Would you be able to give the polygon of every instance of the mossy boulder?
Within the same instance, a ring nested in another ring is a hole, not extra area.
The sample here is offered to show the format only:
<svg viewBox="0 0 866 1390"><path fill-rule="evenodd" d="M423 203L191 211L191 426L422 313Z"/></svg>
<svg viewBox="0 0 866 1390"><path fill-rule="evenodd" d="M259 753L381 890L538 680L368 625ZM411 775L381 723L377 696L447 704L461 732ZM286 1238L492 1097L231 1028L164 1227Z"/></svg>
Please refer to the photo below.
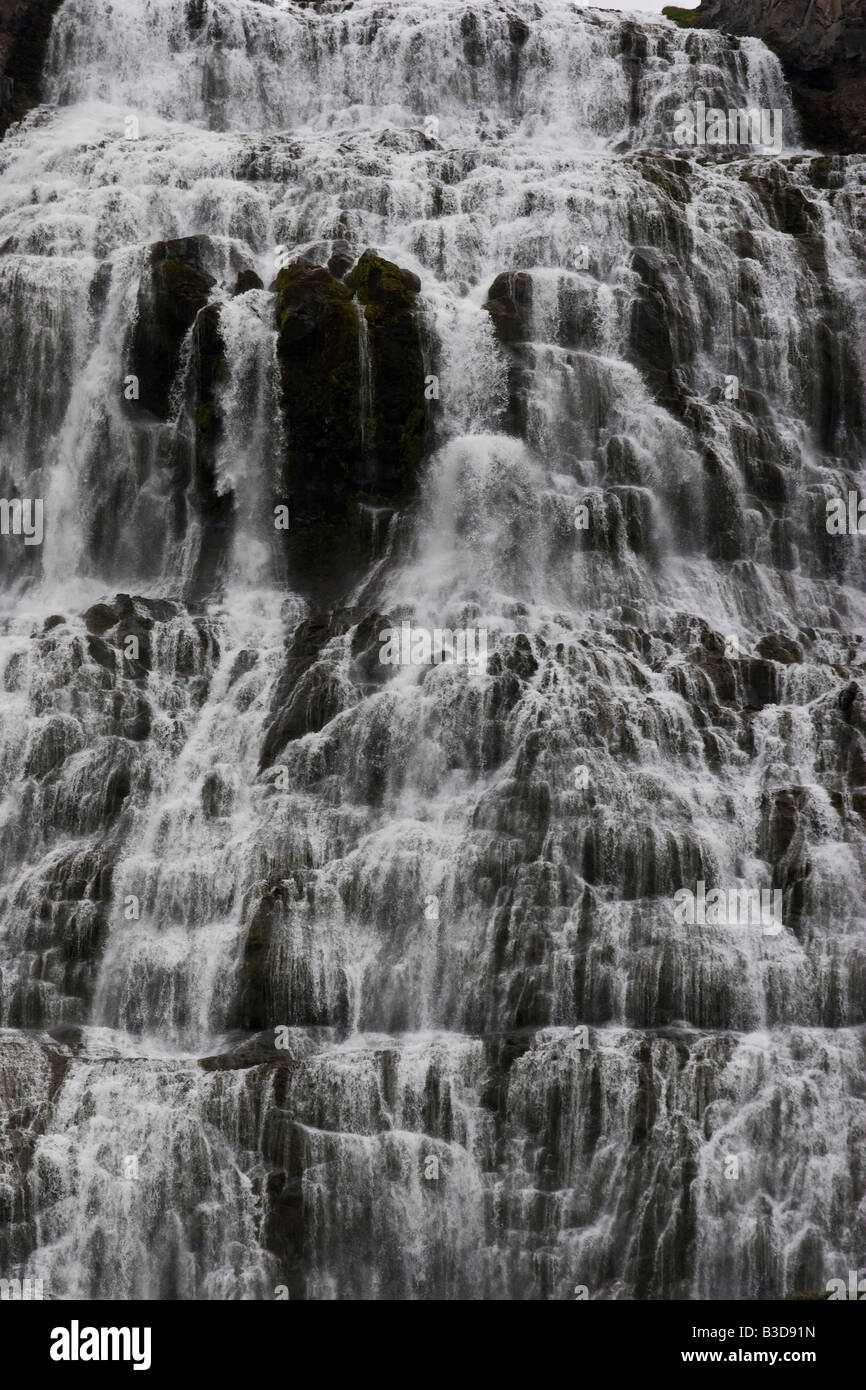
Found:
<svg viewBox="0 0 866 1390"><path fill-rule="evenodd" d="M293 514L299 515L304 508L305 495L316 499L317 505L336 512L350 486L352 463L359 455L361 436L359 331L352 291L324 268L300 260L280 271L275 281L280 382L288 430L290 455L287 481L294 498Z"/></svg>

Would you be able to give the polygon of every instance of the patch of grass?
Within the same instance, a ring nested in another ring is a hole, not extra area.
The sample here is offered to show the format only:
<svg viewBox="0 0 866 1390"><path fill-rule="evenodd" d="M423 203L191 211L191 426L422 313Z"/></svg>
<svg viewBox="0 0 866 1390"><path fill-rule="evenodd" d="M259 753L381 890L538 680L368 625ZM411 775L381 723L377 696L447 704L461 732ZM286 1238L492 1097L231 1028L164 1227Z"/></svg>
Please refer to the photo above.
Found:
<svg viewBox="0 0 866 1390"><path fill-rule="evenodd" d="M663 16L671 20L683 28L693 28L700 27L700 11L696 9L688 9L677 6L669 5L663 8L662 12Z"/></svg>

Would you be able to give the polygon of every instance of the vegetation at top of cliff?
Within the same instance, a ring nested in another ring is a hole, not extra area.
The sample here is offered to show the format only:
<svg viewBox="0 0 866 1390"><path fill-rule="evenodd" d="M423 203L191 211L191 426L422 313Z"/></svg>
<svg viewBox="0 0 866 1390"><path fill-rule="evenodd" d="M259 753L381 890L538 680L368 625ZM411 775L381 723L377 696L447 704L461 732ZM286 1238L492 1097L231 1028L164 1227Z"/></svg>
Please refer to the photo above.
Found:
<svg viewBox="0 0 866 1390"><path fill-rule="evenodd" d="M681 28L692 28L701 27L700 20L700 10L669 5L662 9L663 16L671 20Z"/></svg>

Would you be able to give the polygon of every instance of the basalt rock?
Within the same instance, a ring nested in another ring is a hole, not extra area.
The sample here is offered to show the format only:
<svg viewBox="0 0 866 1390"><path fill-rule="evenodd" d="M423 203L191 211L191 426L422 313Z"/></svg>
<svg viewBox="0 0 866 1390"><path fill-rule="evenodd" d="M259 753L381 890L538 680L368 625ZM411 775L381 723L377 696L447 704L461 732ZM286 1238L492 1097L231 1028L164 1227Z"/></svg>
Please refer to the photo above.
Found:
<svg viewBox="0 0 866 1390"><path fill-rule="evenodd" d="M357 626L352 636L350 651L352 659L350 675L363 694L367 694L385 684L394 673L394 668L380 660L382 645L381 634L394 623L387 615L376 612L365 616Z"/></svg>
<svg viewBox="0 0 866 1390"><path fill-rule="evenodd" d="M532 277L524 272L502 272L491 284L485 306L492 318L496 335L503 344L509 345L526 340L531 336Z"/></svg>
<svg viewBox="0 0 866 1390"><path fill-rule="evenodd" d="M168 600L161 600L125 594L118 594L113 603L101 602L92 606L83 615L87 630L101 635L118 623L135 615L142 624L152 628L154 622L165 622L178 615L181 610L179 605Z"/></svg>
<svg viewBox="0 0 866 1390"><path fill-rule="evenodd" d="M352 472L357 473L361 454L360 391L360 362L358 322L351 291L324 268L300 261L280 271L275 282L280 381L288 444L283 471L284 494L290 499L292 529L287 558L290 579L304 590L333 596L334 586L329 582L334 558L351 536L349 548L357 553L359 548L350 497Z"/></svg>
<svg viewBox="0 0 866 1390"><path fill-rule="evenodd" d="M414 482L422 457L425 441L424 360L417 298L422 284L415 273L401 269L367 249L345 280L363 307L367 328L371 396L369 417L365 425L362 455L362 477L366 488L378 498L403 497Z"/></svg>
<svg viewBox="0 0 866 1390"><path fill-rule="evenodd" d="M112 602L100 602L87 609L83 616L87 628L86 643L89 655L115 679L125 678L143 684L153 666L155 629L184 612L179 603L119 593ZM190 629L180 634L172 650L173 673L183 679L201 680L203 659L209 653L215 662L218 658L218 647L203 618L194 618ZM136 720L119 731L132 738L147 737L149 721L141 731L141 713ZM142 691L139 702L147 709L147 702ZM135 638L135 646L128 642L129 638Z"/></svg>
<svg viewBox="0 0 866 1390"><path fill-rule="evenodd" d="M770 661L775 661L787 665L799 663L803 660L803 648L796 640L780 633L768 634L761 638L757 645L757 650L760 656Z"/></svg>
<svg viewBox="0 0 866 1390"><path fill-rule="evenodd" d="M233 297L243 294L251 290L256 290L264 288L261 278L251 268L245 268L238 273L233 292Z"/></svg>
<svg viewBox="0 0 866 1390"><path fill-rule="evenodd" d="M367 250L343 283L326 268L302 259L280 271L275 282L281 396L287 431L280 501L290 500L291 524L286 553L289 579L296 587L322 604L333 602L376 556L382 540L376 514L383 506L404 504L412 495L426 440L423 346L417 296L420 285L416 277Z"/></svg>
<svg viewBox="0 0 866 1390"><path fill-rule="evenodd" d="M138 297L138 314L132 336L130 370L139 380L139 408L162 420L166 420L171 412L170 392L177 373L182 345L199 312L207 303L215 280L207 271L204 264L209 243L206 237L189 237L176 240L159 242L149 248Z"/></svg>
<svg viewBox="0 0 866 1390"><path fill-rule="evenodd" d="M29 1028L43 1027L60 1014L67 1023L83 1020L94 989L96 974L108 931L112 878L119 849L117 838L107 835L54 861L43 880L43 908L30 925L25 939L30 958L30 972L8 981L7 1022L13 1026ZM119 787L116 777L104 804L110 818Z"/></svg>
<svg viewBox="0 0 866 1390"><path fill-rule="evenodd" d="M300 873L263 887L252 911L242 950L239 987L228 1025L246 1031L258 1031L278 1026L289 1016L300 1027L346 1026L348 1018L348 1002L345 985L339 991L340 997L334 1009L323 1006L315 975L315 963L309 959L295 958L292 981L284 980L275 987L272 964L285 954L285 936L295 911L303 912L304 875Z"/></svg>

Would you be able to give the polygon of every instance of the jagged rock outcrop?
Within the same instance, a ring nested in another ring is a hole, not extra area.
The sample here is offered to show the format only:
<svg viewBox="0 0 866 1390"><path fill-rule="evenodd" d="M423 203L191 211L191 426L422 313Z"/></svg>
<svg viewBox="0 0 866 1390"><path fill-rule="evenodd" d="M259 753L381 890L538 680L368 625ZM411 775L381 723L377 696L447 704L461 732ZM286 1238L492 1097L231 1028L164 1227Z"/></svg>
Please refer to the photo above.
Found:
<svg viewBox="0 0 866 1390"><path fill-rule="evenodd" d="M276 686L271 706L271 718L262 747L261 768L270 766L291 741L320 730L341 710L359 698L384 686L393 674L393 668L380 662L381 633L393 625L393 618L378 612L368 613L357 623L357 613L338 609L323 617L308 618L301 622L287 641L285 664ZM339 672L337 662L328 658L325 651L331 639L350 633L348 674Z"/></svg>
<svg viewBox="0 0 866 1390"><path fill-rule="evenodd" d="M866 13L860 0L767 0L703 0L698 10L702 21L730 29L749 27L747 32L761 38L771 46L785 62L805 71L829 68L852 61L862 63L866 57Z"/></svg>
<svg viewBox="0 0 866 1390"><path fill-rule="evenodd" d="M762 39L779 56L797 99L806 138L824 148L846 152L866 151L866 12L860 0L771 0L703 0L697 11L668 7L663 13L687 27L717 28Z"/></svg>

